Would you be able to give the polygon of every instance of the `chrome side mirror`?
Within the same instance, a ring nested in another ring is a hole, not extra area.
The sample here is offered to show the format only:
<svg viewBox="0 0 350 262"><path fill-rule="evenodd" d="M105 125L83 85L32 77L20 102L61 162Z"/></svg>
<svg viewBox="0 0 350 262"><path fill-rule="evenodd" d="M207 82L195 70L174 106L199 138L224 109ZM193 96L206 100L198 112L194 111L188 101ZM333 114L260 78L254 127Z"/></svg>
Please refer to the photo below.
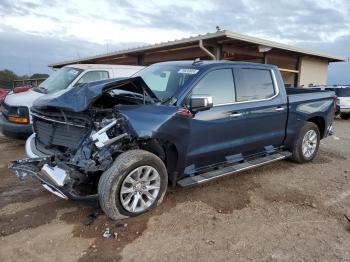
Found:
<svg viewBox="0 0 350 262"><path fill-rule="evenodd" d="M190 110L194 113L196 112L208 110L213 107L213 101L212 96L206 95L192 95L190 98Z"/></svg>

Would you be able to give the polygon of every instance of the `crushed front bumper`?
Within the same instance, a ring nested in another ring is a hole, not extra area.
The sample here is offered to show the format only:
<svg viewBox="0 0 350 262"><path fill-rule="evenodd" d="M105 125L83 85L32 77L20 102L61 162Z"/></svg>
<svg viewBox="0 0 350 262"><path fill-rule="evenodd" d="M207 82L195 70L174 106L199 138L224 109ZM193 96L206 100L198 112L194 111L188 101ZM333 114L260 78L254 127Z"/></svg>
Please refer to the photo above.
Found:
<svg viewBox="0 0 350 262"><path fill-rule="evenodd" d="M98 195L97 194L89 195L80 195L75 192L72 188L72 181L69 174L65 169L61 168L56 165L51 165L51 156L46 156L40 153L40 157L35 147L35 133L27 139L25 147L28 158L20 160L10 162L9 166L9 170L15 174L21 181L25 181L27 178L32 177L39 181L44 188L53 194L59 197L64 199L81 200L93 200L97 199Z"/></svg>
<svg viewBox="0 0 350 262"><path fill-rule="evenodd" d="M10 162L9 168L21 181L25 181L29 177L33 177L37 179L41 183L45 189L58 196L64 199L69 199L68 194L64 192L65 181L68 177L68 174L64 170L57 167L50 167L46 162L49 160L46 158L26 158L28 159L19 160Z"/></svg>

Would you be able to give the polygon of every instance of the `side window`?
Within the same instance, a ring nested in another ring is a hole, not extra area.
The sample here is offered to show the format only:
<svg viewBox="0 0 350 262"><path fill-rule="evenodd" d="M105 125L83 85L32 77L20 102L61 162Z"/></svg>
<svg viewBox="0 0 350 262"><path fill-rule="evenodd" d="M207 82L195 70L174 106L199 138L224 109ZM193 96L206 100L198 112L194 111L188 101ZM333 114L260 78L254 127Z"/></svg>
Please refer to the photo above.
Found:
<svg viewBox="0 0 350 262"><path fill-rule="evenodd" d="M251 69L247 68L247 69L241 68L243 69L235 69L235 76L236 92L237 102L265 99L272 97L275 93L275 90L270 70L262 69Z"/></svg>
<svg viewBox="0 0 350 262"><path fill-rule="evenodd" d="M78 84L85 83L102 80L109 79L109 73L106 71L89 71L82 76L78 82Z"/></svg>
<svg viewBox="0 0 350 262"><path fill-rule="evenodd" d="M210 72L204 76L192 91L192 94L197 95L208 95L212 96L214 105L224 104L228 103L232 103L235 101L234 84L232 70L230 69L220 69Z"/></svg>

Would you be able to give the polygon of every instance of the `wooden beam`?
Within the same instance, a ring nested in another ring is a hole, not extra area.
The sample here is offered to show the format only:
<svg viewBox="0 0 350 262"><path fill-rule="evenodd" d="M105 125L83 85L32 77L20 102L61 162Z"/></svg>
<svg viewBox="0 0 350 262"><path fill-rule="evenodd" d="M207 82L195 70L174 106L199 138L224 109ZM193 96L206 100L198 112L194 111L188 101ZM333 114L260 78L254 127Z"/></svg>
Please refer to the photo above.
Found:
<svg viewBox="0 0 350 262"><path fill-rule="evenodd" d="M176 60L186 60L184 59L193 60L196 58L203 58L208 59L207 55L198 47L194 47L191 49L179 50L175 51L171 51L163 53L156 53L146 54L144 57L144 62L146 65L158 62Z"/></svg>
<svg viewBox="0 0 350 262"><path fill-rule="evenodd" d="M295 70L282 68L280 68L278 69L282 72L286 72L298 74L300 73L299 70Z"/></svg>
<svg viewBox="0 0 350 262"><path fill-rule="evenodd" d="M257 49L245 48L241 48L225 45L223 47L223 52L229 53L246 55L251 57L262 58L263 58L263 53L258 52L258 50Z"/></svg>

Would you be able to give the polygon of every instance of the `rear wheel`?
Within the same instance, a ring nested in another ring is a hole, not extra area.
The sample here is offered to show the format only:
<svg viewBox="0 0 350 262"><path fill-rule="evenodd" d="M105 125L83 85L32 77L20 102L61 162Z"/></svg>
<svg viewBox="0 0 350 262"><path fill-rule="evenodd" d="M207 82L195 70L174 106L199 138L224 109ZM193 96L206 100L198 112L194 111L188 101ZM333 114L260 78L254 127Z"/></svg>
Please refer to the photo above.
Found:
<svg viewBox="0 0 350 262"><path fill-rule="evenodd" d="M340 116L342 119L347 120L350 118L350 114L342 113L341 112Z"/></svg>
<svg viewBox="0 0 350 262"><path fill-rule="evenodd" d="M101 207L108 217L112 219L119 219L138 215L148 211L161 203L167 188L168 178L166 168L162 160L152 153L142 150L130 150L117 157L111 168L102 174L98 186L99 199Z"/></svg>
<svg viewBox="0 0 350 262"><path fill-rule="evenodd" d="M320 133L318 128L314 123L308 122L301 129L297 138L294 143L292 155L291 159L296 162L301 163L303 163L308 162L313 160L317 154L318 149L319 147L320 137Z"/></svg>

